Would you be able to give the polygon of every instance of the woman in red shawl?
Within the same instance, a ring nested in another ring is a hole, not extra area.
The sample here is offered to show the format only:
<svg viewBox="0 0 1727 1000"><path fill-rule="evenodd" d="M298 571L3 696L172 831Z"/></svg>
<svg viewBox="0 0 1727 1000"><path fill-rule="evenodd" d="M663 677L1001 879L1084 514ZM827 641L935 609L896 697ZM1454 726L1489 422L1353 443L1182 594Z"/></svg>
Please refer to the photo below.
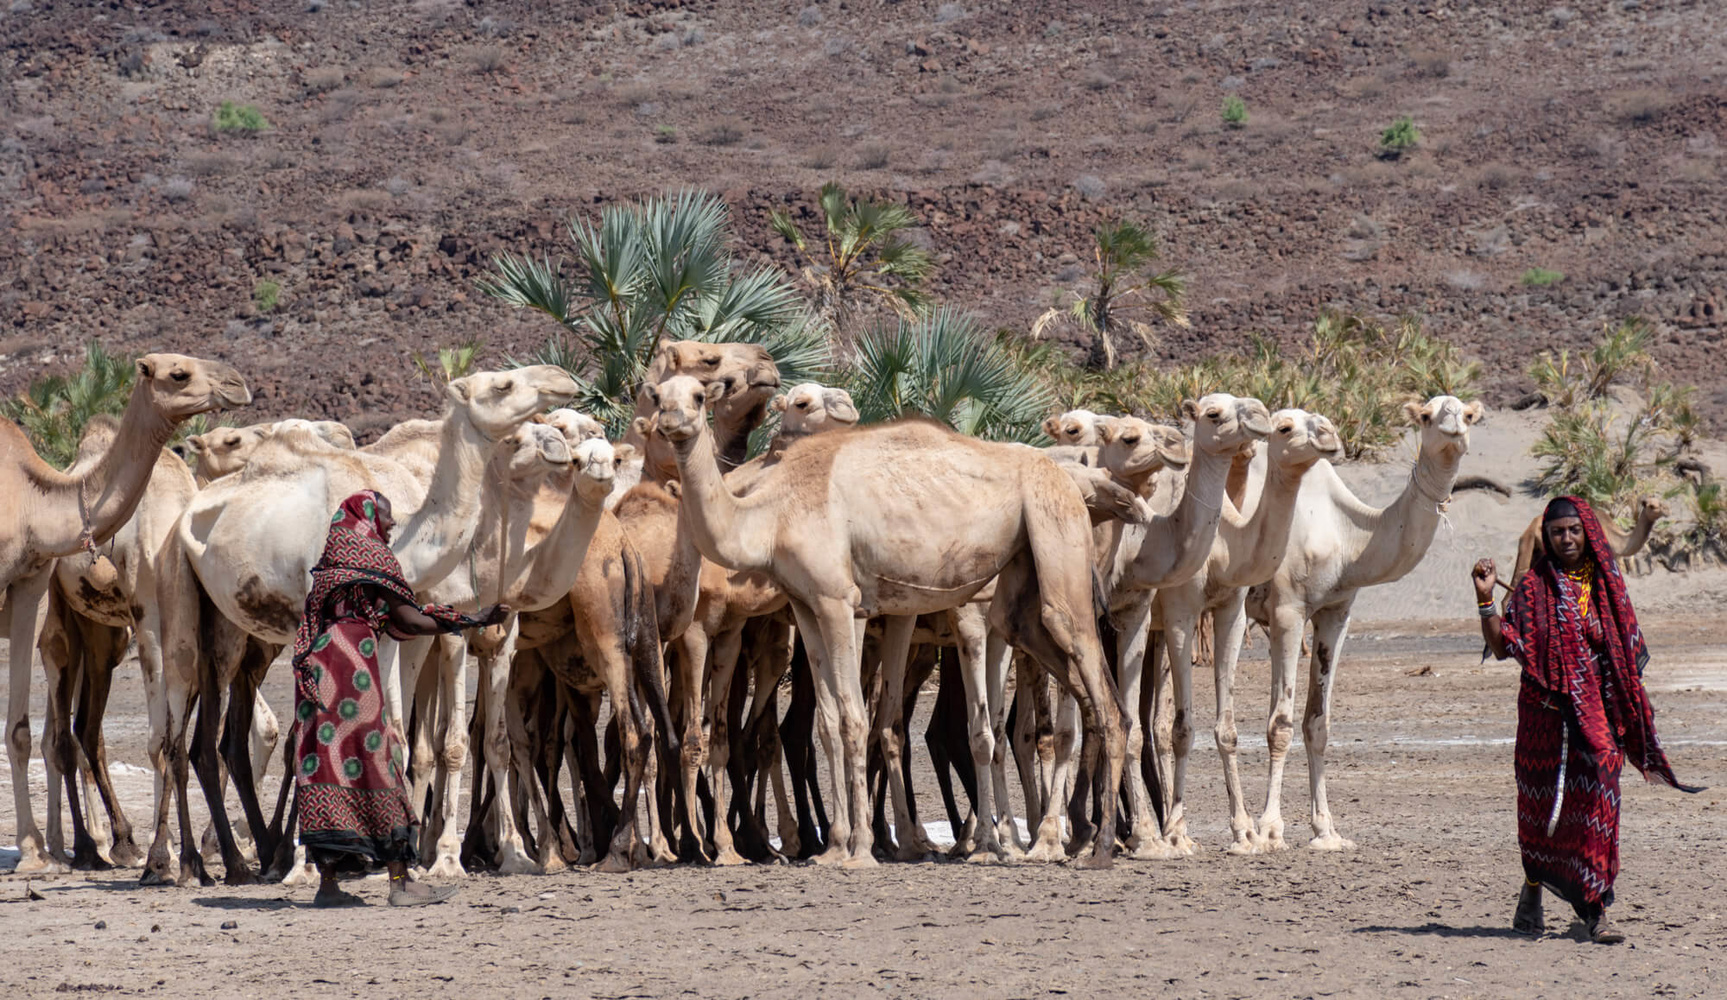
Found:
<svg viewBox="0 0 1727 1000"><path fill-rule="evenodd" d="M1497 571L1491 558L1480 560L1472 571L1485 641L1496 658L1514 657L1523 668L1514 764L1518 791L1518 827L1525 877L1513 923L1514 930L1537 935L1545 930L1541 890L1544 885L1572 905L1594 943L1618 943L1625 938L1607 916L1618 868L1619 776L1627 758L1648 779L1689 791L1698 791L1678 783L1655 734L1653 712L1640 679L1649 655L1614 557L1590 505L1572 496L1552 500L1543 515L1544 548L1511 596L1503 619L1492 602Z"/></svg>
<svg viewBox="0 0 1727 1000"><path fill-rule="evenodd" d="M325 549L312 573L313 581L295 641L293 659L296 683L296 805L301 842L323 877L314 905L334 906L362 904L361 898L339 889L337 871L384 863L390 872L390 905L419 905L448 899L455 889L434 890L407 879L407 865L414 860L418 821L404 790L402 751L384 710L384 693L376 657L379 631L398 640L502 622L510 610L499 604L472 618L441 606L419 604L388 544L394 524L389 500L370 489L348 497L334 514Z"/></svg>

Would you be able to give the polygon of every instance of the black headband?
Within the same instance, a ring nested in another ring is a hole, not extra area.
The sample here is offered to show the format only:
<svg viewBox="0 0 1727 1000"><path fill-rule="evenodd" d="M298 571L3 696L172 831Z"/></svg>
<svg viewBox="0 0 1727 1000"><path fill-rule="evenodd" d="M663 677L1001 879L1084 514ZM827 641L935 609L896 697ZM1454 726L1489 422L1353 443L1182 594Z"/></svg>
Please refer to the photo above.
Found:
<svg viewBox="0 0 1727 1000"><path fill-rule="evenodd" d="M1580 518L1580 513L1575 505L1568 499L1561 497L1553 500L1548 504L1544 512L1542 520L1544 525L1555 520L1566 518Z"/></svg>

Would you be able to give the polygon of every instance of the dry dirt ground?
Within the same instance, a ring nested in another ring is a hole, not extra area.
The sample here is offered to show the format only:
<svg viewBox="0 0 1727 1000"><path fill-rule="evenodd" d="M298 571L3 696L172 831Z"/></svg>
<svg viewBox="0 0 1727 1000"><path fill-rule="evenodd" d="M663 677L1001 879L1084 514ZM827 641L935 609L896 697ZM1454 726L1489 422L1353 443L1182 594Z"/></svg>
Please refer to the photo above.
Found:
<svg viewBox="0 0 1727 1000"><path fill-rule="evenodd" d="M1364 626L1341 671L1329 780L1342 831L1360 846L1340 854L1292 850L1254 859L1227 856L1223 792L1209 738L1211 685L1200 677L1192 813L1200 854L1176 863L1125 862L1103 874L1032 865L894 864L855 873L813 867L675 868L608 877L580 870L552 876L471 877L456 900L433 909L389 910L381 881L360 884L372 907L331 913L309 909L310 887L139 889L135 871L32 879L43 899L29 902L23 877L0 878L0 993L28 997L83 990L150 996L709 997L1069 995L1474 997L1717 996L1727 940L1721 864L1727 848L1727 666L1718 643L1720 620L1683 617L1648 622L1656 657L1648 673L1661 731L1682 778L1712 787L1692 797L1626 777L1619 915L1631 941L1615 949L1581 943L1560 905L1548 904L1554 933L1532 943L1507 930L1518 882L1510 756L1516 675L1507 665L1477 665L1479 644L1463 624ZM1263 639L1245 656L1240 684L1244 776L1253 806L1263 787ZM113 757L141 764L142 711L134 667L116 683ZM1291 843L1303 843L1308 798L1303 764L1292 761L1285 800ZM148 776L128 771L120 785L136 819L148 808ZM918 791L927 819L939 815L939 800L920 761ZM13 839L10 788L0 789L0 843Z"/></svg>

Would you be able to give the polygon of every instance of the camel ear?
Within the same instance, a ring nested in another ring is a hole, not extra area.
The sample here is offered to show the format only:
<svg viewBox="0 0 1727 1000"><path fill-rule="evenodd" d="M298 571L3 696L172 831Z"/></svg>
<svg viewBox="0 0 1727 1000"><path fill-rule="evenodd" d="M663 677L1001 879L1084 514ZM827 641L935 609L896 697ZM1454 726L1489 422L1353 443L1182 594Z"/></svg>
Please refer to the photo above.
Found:
<svg viewBox="0 0 1727 1000"><path fill-rule="evenodd" d="M830 417L837 422L854 424L861 418L848 391L841 389L828 389L823 392L824 404Z"/></svg>
<svg viewBox="0 0 1727 1000"><path fill-rule="evenodd" d="M1098 444L1108 444L1113 440L1118 430L1116 418L1098 418L1094 423L1094 431Z"/></svg>
<svg viewBox="0 0 1727 1000"><path fill-rule="evenodd" d="M636 417L632 423L632 428L635 433L645 438L650 437L652 433L652 422L646 417Z"/></svg>
<svg viewBox="0 0 1727 1000"><path fill-rule="evenodd" d="M613 446L615 463L620 466L635 459L639 450L633 445L620 443Z"/></svg>
<svg viewBox="0 0 1727 1000"><path fill-rule="evenodd" d="M452 401L459 405L467 405L473 398L473 387L470 376L451 381L446 388L446 392Z"/></svg>
<svg viewBox="0 0 1727 1000"><path fill-rule="evenodd" d="M658 410L661 404L661 398L656 386L650 383L643 386L642 393L647 399L651 406Z"/></svg>
<svg viewBox="0 0 1727 1000"><path fill-rule="evenodd" d="M202 435L193 435L187 437L184 442L184 448L193 454L201 456L204 453L206 446Z"/></svg>
<svg viewBox="0 0 1727 1000"><path fill-rule="evenodd" d="M1059 416L1050 416L1043 421L1042 428L1045 434L1053 440L1059 440L1058 436L1059 428Z"/></svg>
<svg viewBox="0 0 1727 1000"><path fill-rule="evenodd" d="M1463 415L1465 423L1471 425L1478 423L1486 417L1487 409L1481 401L1474 401L1464 406Z"/></svg>
<svg viewBox="0 0 1727 1000"><path fill-rule="evenodd" d="M726 396L726 382L721 379L705 385L706 399L706 404L710 410L718 402Z"/></svg>
<svg viewBox="0 0 1727 1000"><path fill-rule="evenodd" d="M1404 414L1412 424L1420 424L1422 419L1425 408L1423 404L1412 401L1405 403L1403 408Z"/></svg>
<svg viewBox="0 0 1727 1000"><path fill-rule="evenodd" d="M153 379L157 362L153 356L145 356L138 359L136 363L138 375L145 380Z"/></svg>
<svg viewBox="0 0 1727 1000"><path fill-rule="evenodd" d="M1183 418L1195 421L1199 418L1200 413L1198 402L1192 399L1184 399L1180 405L1180 412Z"/></svg>
<svg viewBox="0 0 1727 1000"><path fill-rule="evenodd" d="M681 493L682 489L680 481L675 480L670 480L662 484L662 488L668 495L674 499L681 499Z"/></svg>
<svg viewBox="0 0 1727 1000"><path fill-rule="evenodd" d="M773 397L770 404L770 408L775 412L784 413L787 407L788 394L780 394Z"/></svg>

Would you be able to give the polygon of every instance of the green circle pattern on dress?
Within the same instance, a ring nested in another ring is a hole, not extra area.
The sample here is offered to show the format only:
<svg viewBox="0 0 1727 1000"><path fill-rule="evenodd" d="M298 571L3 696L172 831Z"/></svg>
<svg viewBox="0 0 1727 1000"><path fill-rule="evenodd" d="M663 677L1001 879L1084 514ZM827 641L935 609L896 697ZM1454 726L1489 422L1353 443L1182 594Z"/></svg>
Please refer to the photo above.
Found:
<svg viewBox="0 0 1727 1000"><path fill-rule="evenodd" d="M382 748L384 740L383 735L380 731L374 731L366 735L364 742L365 749L371 753L375 753Z"/></svg>
<svg viewBox="0 0 1727 1000"><path fill-rule="evenodd" d="M344 775L351 780L360 778L362 772L362 764L358 757L349 757L344 760L343 767Z"/></svg>
<svg viewBox="0 0 1727 1000"><path fill-rule="evenodd" d="M303 757L301 765L301 770L304 775L310 776L318 769L318 758L316 754L308 754Z"/></svg>
<svg viewBox="0 0 1727 1000"><path fill-rule="evenodd" d="M373 501L369 499L363 502L362 509L366 518L370 520L375 519L375 506Z"/></svg>
<svg viewBox="0 0 1727 1000"><path fill-rule="evenodd" d="M344 513L342 510L338 509L333 515L331 519L332 524L338 523L343 519Z"/></svg>
<svg viewBox="0 0 1727 1000"><path fill-rule="evenodd" d="M369 671L364 668L358 668L353 678L354 687L363 692L367 691L372 687L372 677Z"/></svg>
<svg viewBox="0 0 1727 1000"><path fill-rule="evenodd" d="M357 717L359 711L359 707L356 701L352 698L342 699L338 706L338 713L342 719L350 721Z"/></svg>
<svg viewBox="0 0 1727 1000"><path fill-rule="evenodd" d="M362 639L358 645L358 650L362 656L369 658L373 656L376 646L374 639L369 638Z"/></svg>
<svg viewBox="0 0 1727 1000"><path fill-rule="evenodd" d="M313 643L311 649L313 653L319 652L328 647L331 641L331 635L327 632L318 636Z"/></svg>
<svg viewBox="0 0 1727 1000"><path fill-rule="evenodd" d="M336 729L333 723L326 722L319 726L316 734L319 742L325 745L330 745L334 741L336 734Z"/></svg>
<svg viewBox="0 0 1727 1000"><path fill-rule="evenodd" d="M307 700L301 700L296 709L298 718L303 722L308 721L312 718L315 713L315 707L311 701Z"/></svg>

